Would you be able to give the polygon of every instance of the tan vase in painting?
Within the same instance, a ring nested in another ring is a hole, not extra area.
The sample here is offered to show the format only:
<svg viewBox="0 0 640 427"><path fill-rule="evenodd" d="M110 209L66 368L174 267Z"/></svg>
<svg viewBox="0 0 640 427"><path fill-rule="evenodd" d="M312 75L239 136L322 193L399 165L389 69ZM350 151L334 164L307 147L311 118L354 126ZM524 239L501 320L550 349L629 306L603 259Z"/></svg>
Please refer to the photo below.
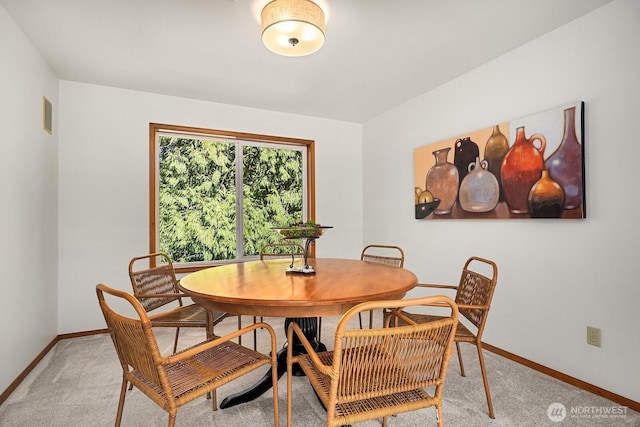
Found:
<svg viewBox="0 0 640 427"><path fill-rule="evenodd" d="M484 151L484 159L487 161L488 165L487 169L495 176L499 184L500 190L500 200L504 200L504 192L501 181L501 170L502 162L509 149L508 139L500 130L499 125L494 125L491 136L487 140Z"/></svg>
<svg viewBox="0 0 640 427"><path fill-rule="evenodd" d="M436 215L442 215L450 213L454 204L455 204L458 191L459 180L458 171L454 164L448 162L447 156L451 148L447 147L433 152L436 164L427 171L426 182L426 189L431 192L434 198L440 199L440 203L433 213Z"/></svg>

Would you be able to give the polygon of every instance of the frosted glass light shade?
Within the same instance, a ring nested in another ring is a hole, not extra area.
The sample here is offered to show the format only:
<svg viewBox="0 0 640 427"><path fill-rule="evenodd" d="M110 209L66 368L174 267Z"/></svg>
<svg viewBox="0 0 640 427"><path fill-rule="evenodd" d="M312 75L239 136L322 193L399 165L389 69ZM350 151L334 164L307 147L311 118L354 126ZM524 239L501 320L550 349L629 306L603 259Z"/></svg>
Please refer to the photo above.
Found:
<svg viewBox="0 0 640 427"><path fill-rule="evenodd" d="M273 0L263 8L261 15L262 39L265 46L270 50L278 54L286 56L304 56L315 52L323 46L325 38L324 32L325 28L325 20L324 13L318 5L309 0Z"/></svg>

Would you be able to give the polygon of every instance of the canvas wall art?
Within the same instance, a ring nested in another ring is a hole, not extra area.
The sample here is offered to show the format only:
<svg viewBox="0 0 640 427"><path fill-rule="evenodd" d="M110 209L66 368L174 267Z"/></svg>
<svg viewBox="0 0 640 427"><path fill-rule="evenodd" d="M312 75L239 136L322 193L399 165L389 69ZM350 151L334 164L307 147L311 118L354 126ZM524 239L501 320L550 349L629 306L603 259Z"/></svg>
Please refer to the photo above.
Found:
<svg viewBox="0 0 640 427"><path fill-rule="evenodd" d="M416 219L469 219L552 218L573 219L586 217L585 200L584 147L584 102L579 101L518 119L495 124L486 128L414 149L414 202Z"/></svg>

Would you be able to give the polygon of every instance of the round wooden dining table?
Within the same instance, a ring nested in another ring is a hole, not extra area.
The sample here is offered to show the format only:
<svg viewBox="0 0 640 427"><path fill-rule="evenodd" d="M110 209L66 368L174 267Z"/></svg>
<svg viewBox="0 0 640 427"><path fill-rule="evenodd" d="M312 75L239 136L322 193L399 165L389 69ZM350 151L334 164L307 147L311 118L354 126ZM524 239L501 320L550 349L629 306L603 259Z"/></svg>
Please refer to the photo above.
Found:
<svg viewBox="0 0 640 427"><path fill-rule="evenodd" d="M234 314L286 318L285 328L293 321L299 324L312 343L317 335L317 317L340 315L359 303L372 300L401 299L417 284L417 276L407 269L358 260L322 258L312 258L307 261L315 270L314 274L287 273L286 269L291 263L291 259L278 259L230 264L208 268L187 275L180 279L180 289L202 307ZM270 372L260 382L248 390L226 398L220 404L221 409L254 399L270 388ZM286 372L286 351L281 350L278 356L278 376ZM322 343L314 342L320 352L327 348ZM295 351L305 351L301 348Z"/></svg>

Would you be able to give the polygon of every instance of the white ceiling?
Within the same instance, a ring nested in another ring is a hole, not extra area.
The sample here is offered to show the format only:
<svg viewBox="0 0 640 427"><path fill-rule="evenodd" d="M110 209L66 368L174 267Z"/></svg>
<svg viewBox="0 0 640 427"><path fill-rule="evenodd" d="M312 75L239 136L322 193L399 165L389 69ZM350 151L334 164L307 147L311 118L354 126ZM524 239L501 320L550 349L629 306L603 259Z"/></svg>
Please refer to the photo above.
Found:
<svg viewBox="0 0 640 427"><path fill-rule="evenodd" d="M3 6L62 79L326 118L362 123L483 64L611 1L599 0L317 0L327 14L325 46L318 52L306 57L294 58L278 56L265 48L261 43L259 13L268 0L0 0Z"/></svg>

